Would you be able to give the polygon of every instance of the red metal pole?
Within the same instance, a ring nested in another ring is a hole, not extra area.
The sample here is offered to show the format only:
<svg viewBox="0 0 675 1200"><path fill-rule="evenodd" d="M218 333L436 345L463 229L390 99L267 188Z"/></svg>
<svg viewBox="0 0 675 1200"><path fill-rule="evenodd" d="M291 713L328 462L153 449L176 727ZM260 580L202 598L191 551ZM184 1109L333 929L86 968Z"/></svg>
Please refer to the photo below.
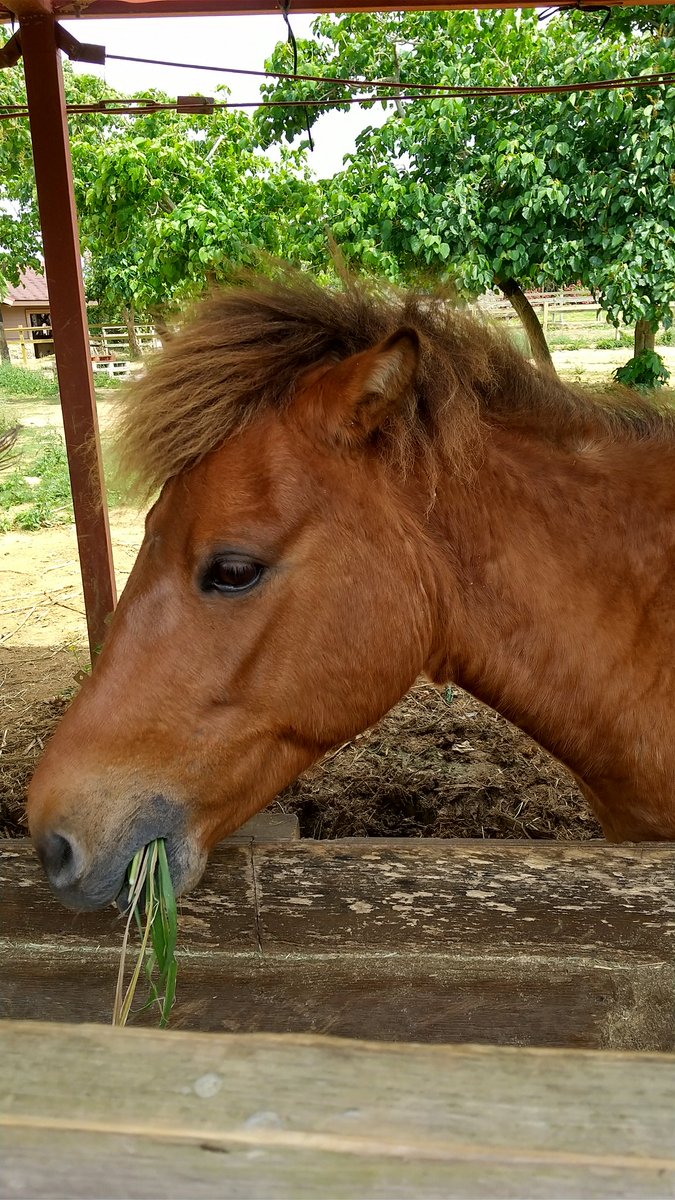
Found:
<svg viewBox="0 0 675 1200"><path fill-rule="evenodd" d="M78 230L62 70L56 41L55 20L51 13L37 12L21 17L20 24L32 142L54 344L75 515L90 650L93 657L102 643L108 618L114 608L116 596L105 487L96 409Z"/></svg>

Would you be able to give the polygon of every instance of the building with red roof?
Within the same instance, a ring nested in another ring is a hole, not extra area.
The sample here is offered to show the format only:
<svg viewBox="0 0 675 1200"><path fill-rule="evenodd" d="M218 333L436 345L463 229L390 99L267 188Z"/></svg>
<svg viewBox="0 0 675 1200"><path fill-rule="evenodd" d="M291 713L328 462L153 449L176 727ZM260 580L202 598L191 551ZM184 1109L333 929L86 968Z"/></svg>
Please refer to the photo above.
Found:
<svg viewBox="0 0 675 1200"><path fill-rule="evenodd" d="M1 320L7 346L12 361L29 365L37 359L54 353L47 283L45 276L30 268L22 272L18 286L7 284L0 306Z"/></svg>

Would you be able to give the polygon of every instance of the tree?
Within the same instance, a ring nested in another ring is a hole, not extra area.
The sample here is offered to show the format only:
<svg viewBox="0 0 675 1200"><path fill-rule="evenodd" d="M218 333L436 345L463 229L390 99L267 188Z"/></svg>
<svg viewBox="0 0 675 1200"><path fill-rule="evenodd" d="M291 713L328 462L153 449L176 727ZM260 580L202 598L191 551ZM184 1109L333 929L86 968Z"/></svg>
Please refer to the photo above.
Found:
<svg viewBox="0 0 675 1200"><path fill-rule="evenodd" d="M27 116L0 121L0 285L4 282L18 283L21 271L28 267L40 269L42 248L38 208L36 201L30 129ZM69 102L94 102L109 94L109 90L103 81L93 77L75 75L67 62L65 68L66 95ZM26 97L22 66L18 65L11 69L0 70L0 105L26 105ZM92 115L91 120L94 129L98 134L109 118Z"/></svg>
<svg viewBox="0 0 675 1200"><path fill-rule="evenodd" d="M285 149L273 159L262 154L253 121L241 111L221 109L211 115L179 114L169 111L138 117L102 113L71 116L70 127L75 186L88 294L105 311L118 313L127 323L133 345L136 314L153 315L161 323L170 311L213 282L227 278L234 268L258 261L262 252L306 265L314 237L325 238L320 221L317 187L308 174L304 152ZM40 265L41 246L28 125L25 119L0 122L0 271L15 282L24 267ZM88 102L116 95L102 80L75 74L65 63L66 96L70 102ZM0 72L0 103L26 103L21 77L17 70ZM143 96L163 102L169 98L154 91Z"/></svg>
<svg viewBox="0 0 675 1200"><path fill-rule="evenodd" d="M382 128L366 130L358 140L357 151L333 182L326 198L327 218L348 259L394 278L451 280L462 294L472 297L498 285L520 312L535 356L546 366L550 361L543 334L522 288L582 282L591 289L612 321L669 322L675 284L675 201L668 150L675 113L675 96L657 87L641 91L514 97L426 99L394 108ZM610 21L603 32L589 14L565 13L543 24L535 12L434 12L319 18L313 26L315 41L300 44L304 72L441 85L551 84L629 75L672 66L673 8L636 12L632 20ZM341 84L280 82L267 92L277 98L300 96L321 102L309 111L311 120L348 93ZM257 115L265 143L301 134L305 119L303 109L264 109ZM289 70L288 48L281 43L268 66Z"/></svg>
<svg viewBox="0 0 675 1200"><path fill-rule="evenodd" d="M250 117L236 110L221 110L210 116L179 116L169 113L127 122L98 143L84 137L73 137L73 153L83 246L91 257L88 278L89 295L110 306L162 315L212 283L228 278L234 267L250 264L263 252L304 262L303 221L313 227L316 187L308 176L302 152L285 150L276 162L261 154Z"/></svg>

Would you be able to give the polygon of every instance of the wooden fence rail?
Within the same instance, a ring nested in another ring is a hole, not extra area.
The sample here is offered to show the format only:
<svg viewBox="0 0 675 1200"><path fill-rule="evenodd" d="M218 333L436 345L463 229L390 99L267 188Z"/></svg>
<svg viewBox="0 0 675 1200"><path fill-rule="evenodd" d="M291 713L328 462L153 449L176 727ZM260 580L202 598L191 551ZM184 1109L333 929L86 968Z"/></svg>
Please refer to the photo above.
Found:
<svg viewBox="0 0 675 1200"><path fill-rule="evenodd" d="M165 1200L286 1200L444 1200L480 1198L663 1198L675 1194L675 1060L659 1055L385 1044L301 1036L191 1034L0 1022L0 1196L27 1198L161 1198Z"/></svg>
<svg viewBox="0 0 675 1200"><path fill-rule="evenodd" d="M593 331L602 332L620 342L622 332L609 324L603 311L589 293L528 293L529 300L542 323L545 332L568 333ZM112 357L118 364L117 370L108 370L113 374L122 374L132 358L128 328L124 325L105 324L89 326L95 369L106 370L106 359ZM6 339L11 352L25 365L33 365L35 348L46 349L48 353L54 353L50 326L39 326L18 326L6 328ZM519 324L519 318L508 301L491 294L480 299L476 307L500 321ZM154 327L149 324L140 324L135 327L136 342L144 354L160 348L161 342Z"/></svg>
<svg viewBox="0 0 675 1200"><path fill-rule="evenodd" d="M323 1033L389 1041L460 1042L666 1051L675 1049L675 846L372 839L224 844L215 852L202 885L181 903L178 1001L174 1020L178 1027L203 1031ZM120 918L112 911L80 916L64 911L52 897L27 841L0 842L0 1017L109 1022L122 933Z"/></svg>
<svg viewBox="0 0 675 1200"><path fill-rule="evenodd" d="M28 326L18 325L5 327L5 338L11 357L25 366L30 366L41 360L35 355L37 351L48 357L54 354L54 345L50 326ZM102 369L108 361L117 362L126 366L132 357L127 326L118 325L91 325L89 331L94 370L100 364ZM137 343L143 354L159 349L162 343L152 325L138 325L135 330Z"/></svg>

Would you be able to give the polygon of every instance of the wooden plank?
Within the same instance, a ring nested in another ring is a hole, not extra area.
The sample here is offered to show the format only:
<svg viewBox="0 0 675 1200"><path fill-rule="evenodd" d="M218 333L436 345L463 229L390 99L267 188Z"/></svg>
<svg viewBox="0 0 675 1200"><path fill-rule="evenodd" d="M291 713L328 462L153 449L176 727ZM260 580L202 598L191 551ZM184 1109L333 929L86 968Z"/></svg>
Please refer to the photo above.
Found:
<svg viewBox="0 0 675 1200"><path fill-rule="evenodd" d="M666 1056L463 1047L394 1046L329 1038L203 1035L0 1022L0 1052L4 1085L0 1093L0 1194L8 1196L263 1197L493 1197L661 1197L675 1195L675 1060Z"/></svg>
<svg viewBox="0 0 675 1200"><path fill-rule="evenodd" d="M611 952L670 963L675 949L675 846L668 844L621 846L588 843L415 840L317 841L302 839L281 844L241 846L223 842L215 851L200 887L180 902L185 918L198 918L191 930L196 948L215 947L230 939L232 913L247 928L257 923L266 950L376 947L383 951L398 949L463 953L469 943L476 954L489 951L591 954ZM0 840L0 911L10 914L3 924L18 940L62 932L65 938L90 940L113 928L109 914L69 915L55 903L27 839Z"/></svg>
<svg viewBox="0 0 675 1200"><path fill-rule="evenodd" d="M284 813L279 811L259 812L221 844L228 844L255 841L260 842L278 842L288 840L298 840L300 836L299 821L297 815Z"/></svg>
<svg viewBox="0 0 675 1200"><path fill-rule="evenodd" d="M232 16L269 14L278 15L278 8L273 0L90 0L86 4L73 0L51 0L56 15L99 18L112 17L131 17L206 16L227 15ZM400 0L340 0L338 12L401 11ZM20 14L44 9L50 0L3 0L0 6L0 21L8 21L11 14ZM334 0L297 0L297 13L333 13L335 8ZM448 10L477 9L493 9L497 6L494 0L444 0L443 8ZM499 9L535 7L535 0L499 0ZM403 10L427 9L429 0L409 0L402 5ZM591 7L590 0L559 0L559 7ZM625 0L608 0L608 7L631 7ZM642 0L648 5L662 3L662 0Z"/></svg>
<svg viewBox="0 0 675 1200"><path fill-rule="evenodd" d="M92 946L106 947L115 952L119 944L121 919L113 908L92 914L74 914L63 909L54 899L28 839L0 839L0 938L9 935L13 944L29 943L50 944L58 937L61 952ZM199 946L216 946L223 942L229 947L258 948L255 912L252 902L254 885L251 861L251 846L269 842L277 844L299 838L299 824L295 815L272 812L259 814L240 828L233 836L222 843L219 850L227 880L217 898L217 928L210 937L211 913L214 900L212 889L199 890L190 898L188 906L182 901L182 923L184 932L194 938Z"/></svg>
<svg viewBox="0 0 675 1200"><path fill-rule="evenodd" d="M114 952L120 945L123 923L114 907L93 914L77 914L64 909L53 896L29 842L23 839L9 839L0 846L0 939L7 939L12 947L28 946L37 954L41 948L58 947L59 955L84 958L91 954L99 957L102 951ZM189 943L203 949L223 943L232 949L257 948L251 862L251 844L223 846L220 856L227 873L227 882L217 899L217 929L213 911L213 897L209 887L198 890L188 903L181 903L182 916L181 923Z"/></svg>
<svg viewBox="0 0 675 1200"><path fill-rule="evenodd" d="M471 957L447 960L442 956L366 956L222 954L196 956L188 952L180 955L177 1003L171 1017L171 1028L208 1032L328 1033L345 1037L438 1043L476 1042L501 1045L673 1050L675 1022L675 976L648 965L632 966L585 960L575 964L530 958L518 964L496 957L481 961ZM62 954L57 947L50 953L1 954L0 1017L110 1023L119 951L82 955ZM148 1013L138 1023L156 1025L156 1014Z"/></svg>
<svg viewBox="0 0 675 1200"><path fill-rule="evenodd" d="M162 1138L27 1130L5 1138L0 1129L0 1187L4 1196L51 1200L91 1200L92 1196L103 1196L108 1200L263 1200L451 1200L497 1200L503 1196L523 1200L609 1200L660 1200L672 1194L669 1176L654 1167L603 1165L584 1166L562 1162L532 1163L479 1161L440 1163L408 1158L403 1163L389 1156L360 1157L301 1147L245 1147L232 1143L210 1141L176 1145Z"/></svg>
<svg viewBox="0 0 675 1200"><path fill-rule="evenodd" d="M402 946L462 951L470 944L477 952L501 948L510 953L536 950L556 954L567 951L577 954L604 952L609 948L622 953L652 954L660 961L672 960L675 947L675 846L669 844L617 846L590 843L465 841L372 839L364 841L300 842L279 854L276 847L261 847L254 856L262 936L266 944L332 947L337 943L374 945L394 949ZM227 886L223 860L216 857L207 880L214 893Z"/></svg>
<svg viewBox="0 0 675 1200"><path fill-rule="evenodd" d="M675 848L467 842L378 842L223 845L218 849L201 888L182 902L179 995L174 1022L184 1028L220 1031L322 1032L381 1039L669 1050L675 1048L675 970L671 948L675 926ZM9 842L0 848L0 1016L108 1021L122 928L113 911L77 917L54 902L25 842Z"/></svg>

